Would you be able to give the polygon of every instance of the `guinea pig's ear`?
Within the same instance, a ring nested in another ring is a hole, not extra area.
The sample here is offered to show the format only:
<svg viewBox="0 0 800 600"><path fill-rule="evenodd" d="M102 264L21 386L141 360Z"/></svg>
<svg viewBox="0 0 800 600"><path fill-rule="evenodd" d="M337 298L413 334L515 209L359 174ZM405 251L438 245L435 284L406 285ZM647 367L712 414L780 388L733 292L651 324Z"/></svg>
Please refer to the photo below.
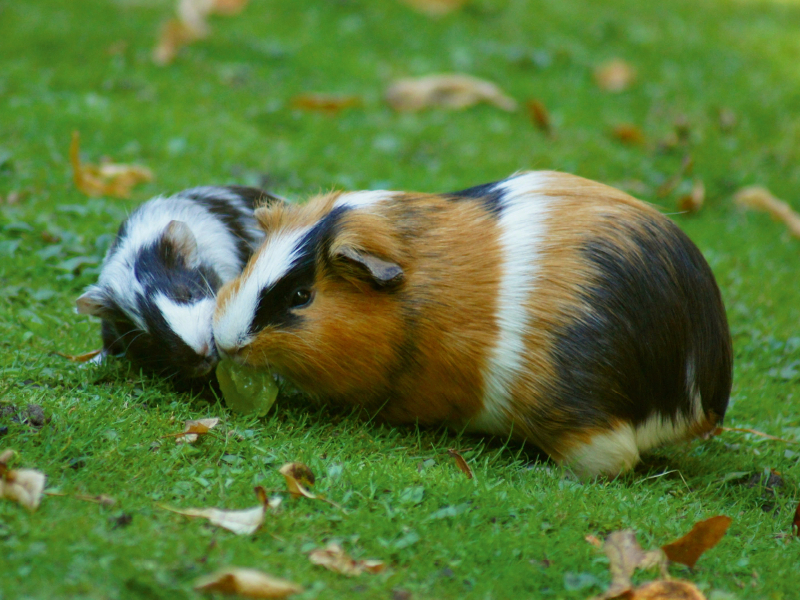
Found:
<svg viewBox="0 0 800 600"><path fill-rule="evenodd" d="M76 301L76 313L96 316L101 316L106 310L106 306L104 302L104 295L101 288L94 286L90 286Z"/></svg>
<svg viewBox="0 0 800 600"><path fill-rule="evenodd" d="M186 223L176 220L171 220L162 236L164 257L166 262L174 261L179 256L188 268L194 268L199 262L198 249L196 240L193 233Z"/></svg>
<svg viewBox="0 0 800 600"><path fill-rule="evenodd" d="M254 216L262 230L268 233L275 228L275 227L281 220L285 210L290 205L282 199L268 194L263 200L263 204L254 210Z"/></svg>
<svg viewBox="0 0 800 600"><path fill-rule="evenodd" d="M347 272L342 274L346 277L351 273L361 280L366 279L379 289L394 289L402 283L405 277L403 269L394 262L383 259L368 252L347 245L337 247L332 251L333 265L343 266Z"/></svg>

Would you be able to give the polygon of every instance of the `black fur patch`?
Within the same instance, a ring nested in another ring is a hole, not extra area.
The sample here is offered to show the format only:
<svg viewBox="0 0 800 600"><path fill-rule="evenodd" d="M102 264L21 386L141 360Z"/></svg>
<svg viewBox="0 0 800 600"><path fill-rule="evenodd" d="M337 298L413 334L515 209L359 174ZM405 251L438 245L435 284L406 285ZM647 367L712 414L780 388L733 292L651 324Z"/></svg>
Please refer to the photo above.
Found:
<svg viewBox="0 0 800 600"><path fill-rule="evenodd" d="M472 199L475 200L480 199L491 214L498 216L502 211L502 206L503 192L499 185L497 185L502 182L493 182L473 187L445 195L454 200Z"/></svg>
<svg viewBox="0 0 800 600"><path fill-rule="evenodd" d="M705 411L713 411L721 420L727 407L732 377L732 355L730 335L720 294L712 273L698 249L678 227L669 221L660 223L648 218L637 228L625 222L607 223L606 227L622 228L641 253L637 258L625 255L606 238L588 238L582 249L583 256L599 270L599 276L586 284L583 300L592 308L583 317L553 333L556 341L553 356L558 375L554 393L557 405L568 413L573 426L603 426L609 424L609 418L623 418L637 425L656 413L666 417L691 414L692 400L688 377L692 374Z"/></svg>
<svg viewBox="0 0 800 600"><path fill-rule="evenodd" d="M281 200L269 193L261 189L257 188L242 186L226 186L225 189L238 196L242 199L252 211L266 204L273 202L282 202Z"/></svg>
<svg viewBox="0 0 800 600"><path fill-rule="evenodd" d="M249 333L253 335L268 326L289 327L298 325L302 319L290 307L291 298L296 290L302 288L311 289L315 280L317 269L317 262L320 256L327 254L328 249L342 215L348 211L348 207L337 207L314 225L298 243L296 247L298 257L285 275L273 285L261 291L253 320L250 326Z"/></svg>
<svg viewBox="0 0 800 600"><path fill-rule="evenodd" d="M177 252L172 244L162 239L142 249L136 257L134 264L134 275L144 288L146 296L152 296L159 292L176 301L186 303L214 296L221 285L221 280L214 270L204 265L191 269L187 267L181 255Z"/></svg>

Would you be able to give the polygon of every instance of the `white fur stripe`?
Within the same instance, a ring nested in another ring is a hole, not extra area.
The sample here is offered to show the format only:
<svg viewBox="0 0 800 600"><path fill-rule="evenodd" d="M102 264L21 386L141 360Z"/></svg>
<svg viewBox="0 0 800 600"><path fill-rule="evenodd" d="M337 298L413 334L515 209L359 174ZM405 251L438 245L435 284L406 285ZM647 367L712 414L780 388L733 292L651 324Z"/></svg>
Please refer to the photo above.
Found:
<svg viewBox="0 0 800 600"><path fill-rule="evenodd" d="M499 223L501 253L500 268L502 276L498 293L496 320L499 330L497 341L490 353L484 376L484 405L482 411L472 423L472 427L492 433L507 432L511 410L510 393L522 368L525 340L529 325L527 304L535 290L541 247L546 235L546 219L549 200L543 193L548 175L532 172L518 175L496 184L503 193Z"/></svg>
<svg viewBox="0 0 800 600"><path fill-rule="evenodd" d="M254 259L253 269L248 277L244 278L242 284L236 293L230 295L224 305L219 307L214 317L214 336L217 346L223 351L232 350L250 342L249 329L258 306L259 297L262 290L273 285L289 271L298 257L298 245L310 228L305 227L283 232L273 235L259 251Z"/></svg>
<svg viewBox="0 0 800 600"><path fill-rule="evenodd" d="M398 192L394 192L381 190L365 191L349 192L341 194L334 204L334 208L339 207L346 207L355 209L368 207L379 202L386 200L398 194Z"/></svg>
<svg viewBox="0 0 800 600"><path fill-rule="evenodd" d="M194 303L177 303L162 294L157 294L154 298L155 303L167 322L171 330L177 335L201 357L209 356L213 351L213 341L211 335L211 322L215 306L215 298L206 298Z"/></svg>

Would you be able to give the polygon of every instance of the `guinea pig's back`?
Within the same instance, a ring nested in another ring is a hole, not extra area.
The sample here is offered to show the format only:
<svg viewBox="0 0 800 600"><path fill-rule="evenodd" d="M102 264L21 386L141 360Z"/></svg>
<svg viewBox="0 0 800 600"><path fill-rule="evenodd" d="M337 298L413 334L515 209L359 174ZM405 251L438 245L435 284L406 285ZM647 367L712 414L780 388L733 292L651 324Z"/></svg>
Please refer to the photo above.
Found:
<svg viewBox="0 0 800 600"><path fill-rule="evenodd" d="M730 337L721 296L708 265L697 248L679 228L654 209L610 187L568 175L538 171L502 182L499 202L538 205L500 224L500 237L509 239L501 269L506 273L498 293L497 320L500 328L485 375L483 408L472 421L475 428L498 432L511 429L520 437L538 442L549 454L586 474L618 472L638 462L639 453L666 442L697 435L712 429L725 413L731 385L732 357ZM519 357L513 358L511 348L525 346ZM529 238L519 237L527 228ZM526 296L517 306L520 292Z"/></svg>

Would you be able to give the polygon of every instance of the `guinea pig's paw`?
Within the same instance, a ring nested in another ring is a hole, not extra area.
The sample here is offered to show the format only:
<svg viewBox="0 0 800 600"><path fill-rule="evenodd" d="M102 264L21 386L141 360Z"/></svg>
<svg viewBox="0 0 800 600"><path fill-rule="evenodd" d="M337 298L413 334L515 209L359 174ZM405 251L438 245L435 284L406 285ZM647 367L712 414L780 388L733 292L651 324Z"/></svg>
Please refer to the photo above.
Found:
<svg viewBox="0 0 800 600"><path fill-rule="evenodd" d="M571 470L582 479L589 479L599 476L614 477L630 469L639 462L640 456L634 427L629 423L624 422L611 429L598 430L594 433L588 432L582 432L581 438L589 440L578 443L565 453L565 459L560 462Z"/></svg>

